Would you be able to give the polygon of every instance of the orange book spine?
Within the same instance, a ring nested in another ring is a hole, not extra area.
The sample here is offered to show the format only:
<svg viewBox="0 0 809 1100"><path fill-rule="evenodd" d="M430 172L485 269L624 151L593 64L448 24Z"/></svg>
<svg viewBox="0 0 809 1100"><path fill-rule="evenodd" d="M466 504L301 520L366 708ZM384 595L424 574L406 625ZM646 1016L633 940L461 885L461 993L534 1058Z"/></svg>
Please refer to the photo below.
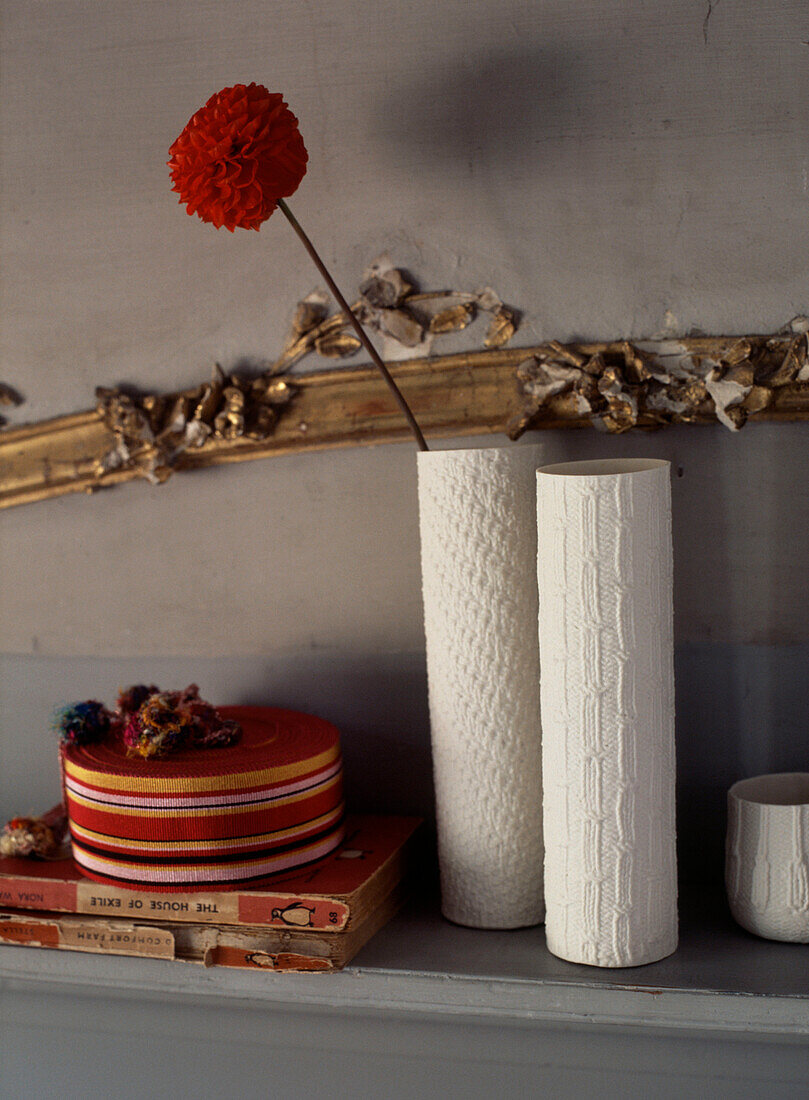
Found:
<svg viewBox="0 0 809 1100"><path fill-rule="evenodd" d="M234 892L154 894L98 884L88 880L78 882L46 879L41 877L3 876L0 880L0 905L11 908L53 911L135 919L142 918L211 923L238 924L338 932L346 928L350 915L350 906L340 899L319 895L280 893L245 894Z"/></svg>

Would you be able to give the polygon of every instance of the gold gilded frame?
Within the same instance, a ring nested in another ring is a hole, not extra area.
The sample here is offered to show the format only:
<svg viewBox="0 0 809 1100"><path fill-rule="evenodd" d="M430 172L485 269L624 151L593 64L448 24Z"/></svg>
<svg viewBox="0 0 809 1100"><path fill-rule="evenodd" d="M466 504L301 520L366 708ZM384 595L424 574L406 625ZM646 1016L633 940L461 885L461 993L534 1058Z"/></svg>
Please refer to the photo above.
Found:
<svg viewBox="0 0 809 1100"><path fill-rule="evenodd" d="M506 432L514 438L527 429L584 427L596 422L608 431L658 427L666 423L715 423L718 418L735 430L747 420L809 420L809 335L791 332L772 337L701 337L634 345L623 342L507 348L415 359L390 365L424 433L433 437ZM294 392L265 438L208 436L199 446L183 450L158 480L170 473L300 451L389 442L409 437L406 422L373 368L360 366L285 376ZM110 469L103 461L116 444L116 433L100 408L0 431L0 508L81 492L91 492L144 476L137 464ZM698 378L670 377L664 365L674 357L703 367ZM163 402L194 397L175 393Z"/></svg>

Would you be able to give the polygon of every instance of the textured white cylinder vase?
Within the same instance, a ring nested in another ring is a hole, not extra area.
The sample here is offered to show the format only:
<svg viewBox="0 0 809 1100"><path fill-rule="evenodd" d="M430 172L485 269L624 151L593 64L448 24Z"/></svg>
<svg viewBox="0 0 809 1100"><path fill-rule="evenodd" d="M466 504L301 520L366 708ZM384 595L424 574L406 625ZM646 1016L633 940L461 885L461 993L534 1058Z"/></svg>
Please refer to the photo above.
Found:
<svg viewBox="0 0 809 1100"><path fill-rule="evenodd" d="M636 966L670 955L677 946L672 568L669 463L653 459L564 463L538 470L538 544L539 626L542 684L546 929L549 950L565 960L605 967Z"/></svg>
<svg viewBox="0 0 809 1100"><path fill-rule="evenodd" d="M482 928L512 928L540 923L544 915L542 876L541 745L539 702L539 662L536 629L536 470L543 452L536 446L515 446L498 449L431 451L417 455L425 629L443 914L455 923Z"/></svg>

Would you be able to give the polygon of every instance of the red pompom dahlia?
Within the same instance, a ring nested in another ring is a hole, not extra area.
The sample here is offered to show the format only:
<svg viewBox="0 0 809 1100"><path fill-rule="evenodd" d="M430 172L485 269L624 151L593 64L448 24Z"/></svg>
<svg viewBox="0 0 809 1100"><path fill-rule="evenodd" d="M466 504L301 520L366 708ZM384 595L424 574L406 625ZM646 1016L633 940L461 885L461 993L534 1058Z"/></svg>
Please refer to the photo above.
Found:
<svg viewBox="0 0 809 1100"><path fill-rule="evenodd" d="M226 88L210 98L203 108L196 112L169 150L173 190L178 192L190 215L194 213L216 227L257 229L278 207L290 223L318 269L339 306L393 394L422 450L428 449L419 426L396 383L308 237L284 200L295 192L306 172L307 154L295 118L279 93L270 93L264 86L253 83Z"/></svg>
<svg viewBox="0 0 809 1100"><path fill-rule="evenodd" d="M298 121L288 108L281 93L270 93L264 86L253 83L226 88L212 96L204 106L195 113L171 147L169 164L173 186L190 215L196 213L202 220L232 231L237 227L256 230L275 210L279 200L294 194L306 172L307 153L298 128Z"/></svg>

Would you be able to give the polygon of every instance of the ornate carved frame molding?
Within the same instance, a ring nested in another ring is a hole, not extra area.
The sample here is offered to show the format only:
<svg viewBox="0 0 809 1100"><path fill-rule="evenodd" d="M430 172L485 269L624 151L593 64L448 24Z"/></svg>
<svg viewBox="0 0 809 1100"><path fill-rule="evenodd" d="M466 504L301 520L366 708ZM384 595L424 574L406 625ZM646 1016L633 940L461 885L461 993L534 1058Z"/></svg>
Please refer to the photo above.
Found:
<svg viewBox="0 0 809 1100"><path fill-rule="evenodd" d="M697 337L629 345L624 342L506 348L409 360L390 365L425 434L434 437L507 432L513 439L527 429L600 427L608 431L657 428L668 423L716 423L718 418L735 431L748 419L781 421L809 419L808 334L793 331L775 336ZM163 449L164 466L123 461L115 468L108 460L122 441L121 427L109 414L109 390L96 409L0 431L0 508L29 503L76 492L92 492L146 475L159 482L170 473L300 451L388 442L409 438L407 424L373 368L360 366L284 376L292 391L288 401L273 404L270 427L257 435L210 432L192 446ZM185 393L127 399L147 420L159 402L162 409L192 408L206 387Z"/></svg>

